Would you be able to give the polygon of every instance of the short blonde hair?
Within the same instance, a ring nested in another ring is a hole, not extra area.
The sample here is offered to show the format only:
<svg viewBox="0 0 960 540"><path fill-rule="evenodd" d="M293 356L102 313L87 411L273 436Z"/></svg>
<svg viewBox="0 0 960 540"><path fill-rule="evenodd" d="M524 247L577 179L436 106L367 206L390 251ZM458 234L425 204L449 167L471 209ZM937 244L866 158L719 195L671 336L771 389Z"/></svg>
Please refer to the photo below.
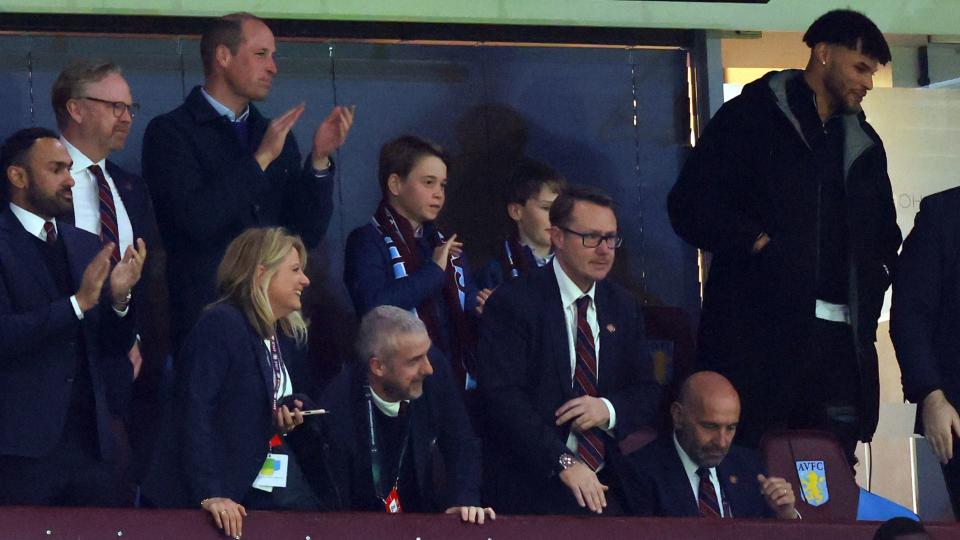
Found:
<svg viewBox="0 0 960 540"><path fill-rule="evenodd" d="M299 310L291 313L278 321L273 313L268 296L268 288L282 261L292 248L296 250L302 267L306 267L306 249L301 239L280 227L247 229L230 243L219 266L217 274L217 291L219 298L216 303L229 302L239 307L260 336L267 340L276 334L275 321L279 323L284 333L302 344L306 342L307 324ZM260 266L265 268L261 282L257 284L257 271Z"/></svg>

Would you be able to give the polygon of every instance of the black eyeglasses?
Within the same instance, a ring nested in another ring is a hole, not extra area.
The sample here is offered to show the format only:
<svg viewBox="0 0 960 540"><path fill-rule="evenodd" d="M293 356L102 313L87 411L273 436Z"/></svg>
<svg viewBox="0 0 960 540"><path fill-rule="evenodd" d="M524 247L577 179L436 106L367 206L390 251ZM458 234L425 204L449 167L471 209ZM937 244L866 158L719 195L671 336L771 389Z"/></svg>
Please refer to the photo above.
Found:
<svg viewBox="0 0 960 540"><path fill-rule="evenodd" d="M568 233L581 237L583 246L587 248L598 248L601 242L605 243L607 248L614 249L621 247L623 240L623 238L617 235L610 235L604 236L592 233L583 233L566 228L567 227L558 226L559 229Z"/></svg>
<svg viewBox="0 0 960 540"><path fill-rule="evenodd" d="M116 118L122 117L124 111L128 111L132 120L140 111L140 104L135 102L128 105L126 103L117 101L117 102L86 96L81 96L80 99L85 99L105 104L111 106L113 113Z"/></svg>

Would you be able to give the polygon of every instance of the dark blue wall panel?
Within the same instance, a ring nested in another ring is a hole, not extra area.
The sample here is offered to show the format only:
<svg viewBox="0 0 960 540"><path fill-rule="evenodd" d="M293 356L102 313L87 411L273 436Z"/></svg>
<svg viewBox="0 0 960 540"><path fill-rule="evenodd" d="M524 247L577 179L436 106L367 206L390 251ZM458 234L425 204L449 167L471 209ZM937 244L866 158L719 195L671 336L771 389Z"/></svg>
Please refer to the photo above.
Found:
<svg viewBox="0 0 960 540"><path fill-rule="evenodd" d="M545 160L574 182L601 186L617 199L625 243L619 255L617 278L652 301L694 309L699 305L695 252L674 236L666 216L665 198L678 173L688 136L686 55L684 51L599 48L449 46L388 44L279 43L279 72L269 99L258 106L272 117L305 100L308 107L294 130L303 152L308 151L313 131L335 102L357 105L356 123L338 157L337 206L325 244L313 256L310 266L321 267L319 289L338 306L347 305L341 281L344 236L368 219L379 198L376 174L379 146L402 133L413 133L433 140L447 148L453 158L449 207L458 213L443 220L481 246L483 231L490 231L500 212L495 191L519 155ZM71 59L83 56L108 57L120 63L142 109L133 126L127 148L113 156L124 167L139 172L140 145L147 120L182 103L184 92L203 81L197 40L176 38L64 37L1 36L0 45L6 53L0 61L0 137L31 124L54 126L48 91L57 72Z"/></svg>

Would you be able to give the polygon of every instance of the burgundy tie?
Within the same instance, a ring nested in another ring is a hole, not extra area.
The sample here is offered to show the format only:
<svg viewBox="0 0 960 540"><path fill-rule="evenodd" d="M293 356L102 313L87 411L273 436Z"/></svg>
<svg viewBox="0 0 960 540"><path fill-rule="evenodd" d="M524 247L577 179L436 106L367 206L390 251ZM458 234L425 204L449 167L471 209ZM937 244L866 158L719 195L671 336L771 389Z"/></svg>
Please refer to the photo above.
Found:
<svg viewBox="0 0 960 540"><path fill-rule="evenodd" d="M715 518L721 518L720 507L718 502L714 485L710 479L710 470L707 468L699 468L696 472L700 478L699 489L698 504L701 516Z"/></svg>
<svg viewBox="0 0 960 540"><path fill-rule="evenodd" d="M46 221L43 228L46 235L46 242L50 245L55 244L57 239L57 232L55 227L52 222Z"/></svg>
<svg viewBox="0 0 960 540"><path fill-rule="evenodd" d="M120 261L119 238L116 209L112 192L101 169L96 163L87 168L93 174L97 181L99 201L101 230L100 235L102 243L114 242L114 249L111 255L112 264L116 264Z"/></svg>
<svg viewBox="0 0 960 540"><path fill-rule="evenodd" d="M578 396L587 396L598 397L597 384L597 360L593 334L586 317L587 311L590 301L590 296L584 296L576 301L577 311L576 362L573 381L573 389ZM603 464L605 453L604 442L601 430L594 428L576 435L578 446L577 453L582 461L595 471Z"/></svg>

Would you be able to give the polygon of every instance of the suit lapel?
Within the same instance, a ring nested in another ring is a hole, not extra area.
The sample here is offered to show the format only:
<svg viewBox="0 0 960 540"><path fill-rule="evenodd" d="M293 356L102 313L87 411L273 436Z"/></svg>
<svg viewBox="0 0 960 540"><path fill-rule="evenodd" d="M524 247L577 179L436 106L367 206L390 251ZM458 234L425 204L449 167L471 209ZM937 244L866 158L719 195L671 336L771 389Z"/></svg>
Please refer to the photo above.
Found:
<svg viewBox="0 0 960 540"><path fill-rule="evenodd" d="M572 386L572 374L568 332L566 318L558 284L552 265L547 265L539 270L543 279L542 290L546 293L542 296L548 299L544 314L546 331L552 359L560 380L564 402L575 398Z"/></svg>
<svg viewBox="0 0 960 540"><path fill-rule="evenodd" d="M266 399L271 409L273 405L274 387L274 377L272 368L268 354L263 339L250 327L250 333L249 344L258 360L258 365L264 382L265 394Z"/></svg>
<svg viewBox="0 0 960 540"><path fill-rule="evenodd" d="M71 225L57 227L58 231L64 244L70 270L72 282L75 288L79 289L86 267L93 258L93 254L86 251L81 244L79 236L79 231ZM109 276L103 286L105 292L109 286Z"/></svg>
<svg viewBox="0 0 960 540"><path fill-rule="evenodd" d="M430 414L429 405L425 399L425 395L409 403L408 412L410 427L410 439L413 463L415 467L417 483L422 493L428 493L428 465L431 459L431 445L430 434L427 428L429 424L428 419Z"/></svg>
<svg viewBox="0 0 960 540"><path fill-rule="evenodd" d="M616 373L615 364L618 356L614 353L619 349L616 345L617 337L617 325L612 312L610 298L610 291L605 282L601 281L596 284L594 299L599 329L598 391L602 394L606 393L607 381L612 379L612 375Z"/></svg>
<svg viewBox="0 0 960 540"><path fill-rule="evenodd" d="M134 241L138 236L142 237L142 225L139 221L140 216L140 212L132 210L139 207L138 202L140 198L135 186L128 173L120 168L112 162L108 160L106 163L106 168L119 194L120 202L123 206L130 221L134 237Z"/></svg>
<svg viewBox="0 0 960 540"><path fill-rule="evenodd" d="M662 484L664 493L664 504L670 504L679 503L677 516L701 516L697 500L691 488L690 481L682 462L673 442L673 434L661 436L660 450L664 456L663 462L665 465L664 470L665 480Z"/></svg>
<svg viewBox="0 0 960 540"><path fill-rule="evenodd" d="M40 287L51 301L55 300L58 295L56 285L50 276L50 272L43 261L43 257L38 247L31 237L30 233L25 230L20 222L11 211L5 210L0 218L0 228L4 229L11 246L12 253L19 254L17 264L21 266L25 272L33 275Z"/></svg>

